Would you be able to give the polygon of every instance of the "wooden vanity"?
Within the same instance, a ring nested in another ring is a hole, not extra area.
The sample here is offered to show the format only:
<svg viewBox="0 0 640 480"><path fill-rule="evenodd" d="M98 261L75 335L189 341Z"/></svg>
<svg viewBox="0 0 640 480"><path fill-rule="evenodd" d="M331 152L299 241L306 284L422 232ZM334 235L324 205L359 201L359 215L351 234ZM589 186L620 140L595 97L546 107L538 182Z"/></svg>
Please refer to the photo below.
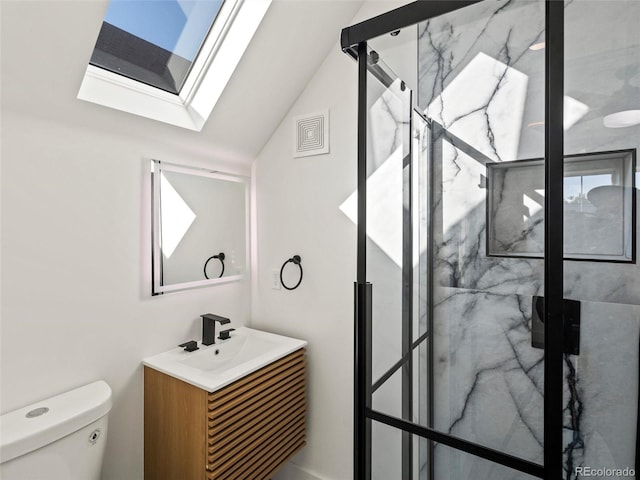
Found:
<svg viewBox="0 0 640 480"><path fill-rule="evenodd" d="M306 444L306 350L300 349L214 392L207 391L149 367L144 366L144 480L267 480L293 455Z"/></svg>

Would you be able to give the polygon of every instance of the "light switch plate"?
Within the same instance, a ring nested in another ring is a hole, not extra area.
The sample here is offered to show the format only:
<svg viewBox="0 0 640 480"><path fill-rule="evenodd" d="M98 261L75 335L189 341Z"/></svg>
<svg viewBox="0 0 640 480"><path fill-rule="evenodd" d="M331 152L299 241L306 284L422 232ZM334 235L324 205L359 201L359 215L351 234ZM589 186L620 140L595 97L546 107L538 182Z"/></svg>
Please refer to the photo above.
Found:
<svg viewBox="0 0 640 480"><path fill-rule="evenodd" d="M272 269L271 273L272 275L272 284L271 288L274 290L280 290L281 288L280 275L280 271L277 269Z"/></svg>

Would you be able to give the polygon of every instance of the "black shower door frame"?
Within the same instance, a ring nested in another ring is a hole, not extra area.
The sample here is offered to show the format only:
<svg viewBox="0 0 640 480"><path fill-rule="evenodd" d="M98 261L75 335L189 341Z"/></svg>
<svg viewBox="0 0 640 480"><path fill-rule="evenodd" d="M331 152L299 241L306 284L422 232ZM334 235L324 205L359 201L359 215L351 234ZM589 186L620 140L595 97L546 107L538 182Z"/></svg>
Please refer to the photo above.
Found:
<svg viewBox="0 0 640 480"><path fill-rule="evenodd" d="M354 480L367 480L371 479L371 423L376 421L406 432L424 438L546 480L557 480L562 477L563 467L563 357L564 333L562 313L563 309L563 172L564 146L563 123L564 68L564 0L545 0L545 203L544 312L545 318L544 379L544 466L436 430L376 411L372 407L372 363L371 352L372 284L366 281L367 195L367 78L369 71L367 59L367 42L374 38L486 0L424 0L415 2L343 29L341 35L341 49L358 61L358 81L357 182L358 186L357 277L354 286Z"/></svg>

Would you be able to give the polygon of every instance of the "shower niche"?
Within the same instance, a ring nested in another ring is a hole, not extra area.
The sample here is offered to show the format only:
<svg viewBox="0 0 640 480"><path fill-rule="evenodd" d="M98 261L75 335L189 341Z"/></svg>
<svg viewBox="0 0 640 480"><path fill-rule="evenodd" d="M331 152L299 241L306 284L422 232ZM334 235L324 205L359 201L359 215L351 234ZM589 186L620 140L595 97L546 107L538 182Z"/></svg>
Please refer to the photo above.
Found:
<svg viewBox="0 0 640 480"><path fill-rule="evenodd" d="M565 156L564 175L564 259L621 262L635 262L635 242L634 220L636 216L635 187L635 149ZM544 158L506 162L491 162L486 164L487 192L487 256L504 256L542 258L544 249Z"/></svg>

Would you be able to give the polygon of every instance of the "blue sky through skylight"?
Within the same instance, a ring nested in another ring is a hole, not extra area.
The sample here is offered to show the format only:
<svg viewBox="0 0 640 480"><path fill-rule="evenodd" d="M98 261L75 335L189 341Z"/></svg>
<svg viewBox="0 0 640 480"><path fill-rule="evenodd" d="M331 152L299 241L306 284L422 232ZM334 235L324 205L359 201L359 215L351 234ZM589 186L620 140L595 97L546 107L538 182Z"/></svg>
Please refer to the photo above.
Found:
<svg viewBox="0 0 640 480"><path fill-rule="evenodd" d="M194 60L209 29L224 0L111 0L104 21L182 57L190 61Z"/></svg>

